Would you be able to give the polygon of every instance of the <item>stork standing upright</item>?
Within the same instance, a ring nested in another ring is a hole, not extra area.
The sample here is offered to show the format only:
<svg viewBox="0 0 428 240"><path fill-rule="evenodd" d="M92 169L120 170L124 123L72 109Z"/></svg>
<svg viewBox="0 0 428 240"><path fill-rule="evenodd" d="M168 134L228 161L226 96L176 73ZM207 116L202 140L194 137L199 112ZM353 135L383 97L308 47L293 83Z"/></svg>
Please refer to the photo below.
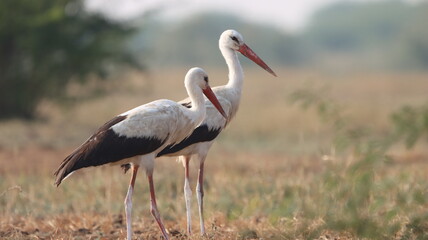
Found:
<svg viewBox="0 0 428 240"><path fill-rule="evenodd" d="M173 101L164 99L151 102L128 111L117 116L100 127L92 136L65 158L55 173L56 178L55 182L57 186L67 177L76 170L87 167L103 165L108 163L131 164L132 175L125 201L125 206L127 230L127 239L130 240L132 236L131 221L132 197L136 175L140 165L145 168L149 184L151 204L151 213L157 222L164 238L169 239L161 219L157 207L153 182L154 158L165 146L178 143L191 134L194 129L203 121L206 111L203 94L210 100L221 114L226 118L226 114L208 84L208 76L202 68L191 68L187 74L184 82L192 104L192 108L187 108Z"/></svg>
<svg viewBox="0 0 428 240"><path fill-rule="evenodd" d="M221 35L219 41L219 48L227 64L229 71L229 80L227 84L213 88L214 92L218 98L223 108L229 116L227 119L222 118L214 109L210 103L206 100L207 114L202 124L196 128L190 136L181 142L175 145L169 145L158 154L158 156L179 156L183 164L185 170L184 191L187 219L187 232L191 235L191 215L190 211L191 199L191 191L189 183L189 162L192 156L196 157L199 163L198 180L196 190L199 209L200 223L200 231L203 236L205 233L203 210L203 198L204 194L203 185L204 163L209 150L213 143L213 141L235 115L238 109L241 95L244 76L242 68L236 52L239 52L276 77L276 75L263 60L258 57L244 42L242 35L234 30L226 30ZM188 107L192 106L190 99L186 99L179 102Z"/></svg>

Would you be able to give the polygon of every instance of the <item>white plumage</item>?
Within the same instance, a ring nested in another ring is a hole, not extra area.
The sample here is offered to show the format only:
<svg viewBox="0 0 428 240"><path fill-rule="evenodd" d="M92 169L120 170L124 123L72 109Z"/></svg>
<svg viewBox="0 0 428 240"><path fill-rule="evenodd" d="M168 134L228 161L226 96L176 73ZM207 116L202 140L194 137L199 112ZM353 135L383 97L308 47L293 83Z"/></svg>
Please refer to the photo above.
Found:
<svg viewBox="0 0 428 240"><path fill-rule="evenodd" d="M191 68L185 78L185 85L193 107L187 108L171 100L157 100L130 110L117 116L99 128L94 134L63 161L55 173L57 186L71 173L81 168L101 165L109 163L130 163L133 171L125 202L127 229L127 239L132 239L131 220L132 196L136 175L140 165L145 168L149 183L151 200L151 212L158 224L165 239L168 237L157 209L152 176L154 167L154 160L157 154L167 145L173 145L181 141L191 134L194 129L203 121L206 113L205 102L203 94L213 103L223 116L226 116L222 108L208 84L208 77L204 70L197 68ZM136 156L138 158L130 158Z"/></svg>
<svg viewBox="0 0 428 240"><path fill-rule="evenodd" d="M212 88L228 116L225 120L214 108L212 104L207 101L205 103L207 109L205 118L201 125L186 139L180 143L174 146L170 146L160 152L157 156L179 156L185 168L185 184L184 188L187 216L187 232L191 235L191 225L190 202L191 192L189 184L188 168L191 157L197 158L199 165L198 181L196 189L199 209L201 235L205 235L205 231L203 213L203 182L204 162L209 150L218 134L226 127L228 123L235 115L238 110L241 95L244 76L242 68L236 52L239 52L276 77L276 75L244 42L242 35L234 30L226 30L221 35L219 41L219 47L229 69L229 82L225 85ZM190 99L186 99L180 102L181 104L188 105Z"/></svg>

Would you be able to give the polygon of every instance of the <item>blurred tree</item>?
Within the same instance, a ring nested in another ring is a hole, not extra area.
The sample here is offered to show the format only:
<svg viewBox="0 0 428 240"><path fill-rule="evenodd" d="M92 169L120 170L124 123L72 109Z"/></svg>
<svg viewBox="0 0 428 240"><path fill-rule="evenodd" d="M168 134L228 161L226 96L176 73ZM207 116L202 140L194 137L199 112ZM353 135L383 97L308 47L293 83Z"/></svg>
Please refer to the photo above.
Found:
<svg viewBox="0 0 428 240"><path fill-rule="evenodd" d="M396 1L390 1L388 2L356 3L357 2L342 2L331 5L318 11L313 17L310 26L306 29L307 37L324 49L332 51L360 51L374 45L389 44L403 33L403 29L412 13L412 7L407 4Z"/></svg>
<svg viewBox="0 0 428 240"><path fill-rule="evenodd" d="M141 68L141 64L137 62L126 45L128 37L134 32L133 28L120 23L111 22L99 15L87 13L83 9L82 0L1 0L0 5L0 119L16 117L29 119L35 117L35 109L39 101L45 98L55 98L63 95L67 84L72 81L84 82L90 74L96 74L104 78L113 64L118 64Z"/></svg>
<svg viewBox="0 0 428 240"><path fill-rule="evenodd" d="M408 69L412 70L416 69L423 70L428 67L428 28L424 25L428 20L428 2L410 4L403 1L377 1L375 2L342 2L333 4L316 12L302 37L307 40L317 62L333 60L331 66L338 69L338 62L352 68L375 69L381 70L390 69L399 70ZM333 57L340 57L338 61Z"/></svg>

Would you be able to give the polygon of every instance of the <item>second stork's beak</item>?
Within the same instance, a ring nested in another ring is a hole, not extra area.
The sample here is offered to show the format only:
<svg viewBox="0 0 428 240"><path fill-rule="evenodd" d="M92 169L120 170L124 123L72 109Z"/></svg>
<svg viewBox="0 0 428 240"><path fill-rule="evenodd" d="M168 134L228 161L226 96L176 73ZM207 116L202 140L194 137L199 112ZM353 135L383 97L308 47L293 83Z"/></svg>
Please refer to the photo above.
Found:
<svg viewBox="0 0 428 240"><path fill-rule="evenodd" d="M239 52L254 62L267 71L276 77L278 77L277 76L271 68L259 57L257 55L253 50L244 43L238 50Z"/></svg>
<svg viewBox="0 0 428 240"><path fill-rule="evenodd" d="M210 87L211 86L207 86L203 91L204 94L211 102L221 114L226 120L227 118L227 116L218 100L216 96Z"/></svg>

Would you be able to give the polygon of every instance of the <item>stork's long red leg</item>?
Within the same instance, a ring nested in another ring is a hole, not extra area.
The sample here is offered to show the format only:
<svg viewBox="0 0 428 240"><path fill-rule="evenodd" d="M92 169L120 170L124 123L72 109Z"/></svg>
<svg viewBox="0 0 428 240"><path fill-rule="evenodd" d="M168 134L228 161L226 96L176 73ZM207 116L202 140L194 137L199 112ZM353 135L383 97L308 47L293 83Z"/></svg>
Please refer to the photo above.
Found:
<svg viewBox="0 0 428 240"><path fill-rule="evenodd" d="M196 191L198 203L200 220L200 227L201 235L205 235L204 219L203 210L203 199L204 195L203 184L203 180L204 164L204 160L203 158L200 162L200 165L198 173L198 182L196 187Z"/></svg>
<svg viewBox="0 0 428 240"><path fill-rule="evenodd" d="M152 173L148 173L147 175L149 183L150 192L151 208L151 213L153 217L154 217L158 224L160 229L161 230L165 240L169 240L169 238L164 226L161 220L159 210L158 212L157 206L154 188L153 179Z"/></svg>
<svg viewBox="0 0 428 240"><path fill-rule="evenodd" d="M186 207L187 223L187 231L188 235L191 235L191 198L192 192L190 187L189 178L189 167L190 157L188 156L182 156L183 159L182 159L185 170L184 189L184 194Z"/></svg>
<svg viewBox="0 0 428 240"><path fill-rule="evenodd" d="M139 166L133 164L132 167L132 174L131 178L126 197L124 202L125 206L126 221L127 231L127 240L131 240L132 236L131 216L132 206L132 196L133 194L135 181Z"/></svg>

